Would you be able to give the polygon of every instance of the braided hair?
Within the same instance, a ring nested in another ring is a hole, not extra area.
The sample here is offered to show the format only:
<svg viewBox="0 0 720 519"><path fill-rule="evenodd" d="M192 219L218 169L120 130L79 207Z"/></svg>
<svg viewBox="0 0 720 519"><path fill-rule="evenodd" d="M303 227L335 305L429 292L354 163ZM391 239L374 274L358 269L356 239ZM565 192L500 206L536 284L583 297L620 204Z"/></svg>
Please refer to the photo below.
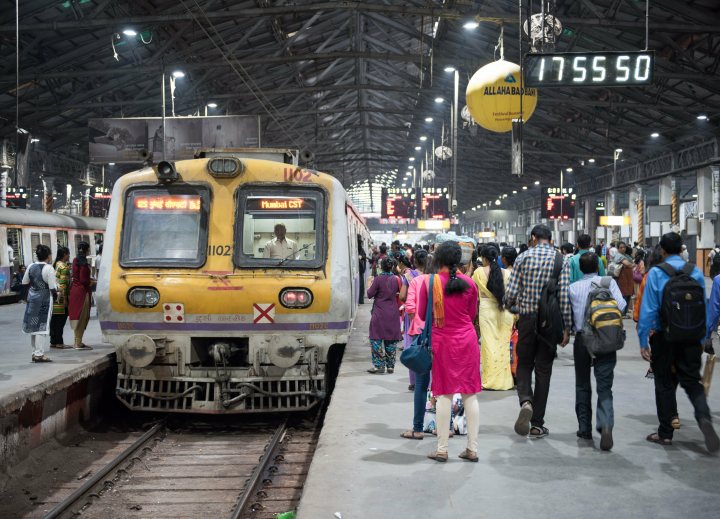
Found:
<svg viewBox="0 0 720 519"><path fill-rule="evenodd" d="M487 287L497 301L499 306L502 308L502 303L505 293L504 278L503 280L502 270L497 262L498 254L498 249L493 246L484 246L480 252L480 256L488 261L489 267L489 271Z"/></svg>
<svg viewBox="0 0 720 519"><path fill-rule="evenodd" d="M428 252L422 249L418 249L415 253L413 257L416 268L424 272L425 272L425 268L427 264L428 256Z"/></svg>
<svg viewBox="0 0 720 519"><path fill-rule="evenodd" d="M384 258L383 258L381 262L381 268L383 272L393 272L395 268L397 265L397 261L393 258L389 256Z"/></svg>
<svg viewBox="0 0 720 519"><path fill-rule="evenodd" d="M469 287L468 283L463 279L457 277L458 266L462 258L462 251L457 241L445 241L435 248L434 255L434 259L435 265L438 270L443 267L449 267L450 278L445 287L445 294L464 293Z"/></svg>

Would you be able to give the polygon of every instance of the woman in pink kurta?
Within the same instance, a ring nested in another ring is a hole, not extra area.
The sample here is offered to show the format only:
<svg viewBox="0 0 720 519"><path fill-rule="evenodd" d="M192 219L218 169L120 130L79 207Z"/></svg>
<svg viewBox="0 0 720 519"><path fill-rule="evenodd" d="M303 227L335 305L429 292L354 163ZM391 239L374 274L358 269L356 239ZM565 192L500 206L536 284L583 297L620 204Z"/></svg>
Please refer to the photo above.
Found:
<svg viewBox="0 0 720 519"><path fill-rule="evenodd" d="M479 407L476 395L481 391L480 368L480 352L477 336L473 322L477 314L478 302L478 290L470 278L457 271L462 255L461 247L456 242L451 241L440 244L435 250L434 259L438 274L434 279L434 284L440 283L442 287L434 287L433 298L432 350L433 354L432 377L432 393L437 398L436 415L438 442L437 451L432 453L428 457L440 462L447 461L449 429L453 393L461 393L468 425L468 439L467 448L459 457L471 461L477 461L477 438L479 422ZM416 314L425 315L428 301L428 284L423 284L419 291L419 298Z"/></svg>

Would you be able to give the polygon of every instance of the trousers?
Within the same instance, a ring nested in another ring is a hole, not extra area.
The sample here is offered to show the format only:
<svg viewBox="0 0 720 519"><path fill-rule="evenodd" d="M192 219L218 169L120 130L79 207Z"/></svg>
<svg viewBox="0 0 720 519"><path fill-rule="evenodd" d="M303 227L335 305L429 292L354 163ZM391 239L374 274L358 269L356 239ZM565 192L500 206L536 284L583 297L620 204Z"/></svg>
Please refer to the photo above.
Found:
<svg viewBox="0 0 720 519"><path fill-rule="evenodd" d="M88 295L85 299L78 321L71 320L71 327L74 332L74 346L77 347L81 346L84 333L88 324L90 315L90 296Z"/></svg>
<svg viewBox="0 0 720 519"><path fill-rule="evenodd" d="M51 319L50 328L50 343L53 345L64 345L63 330L68 318L67 310L62 314L53 314Z"/></svg>
<svg viewBox="0 0 720 519"><path fill-rule="evenodd" d="M431 376L431 372L419 374L409 371L415 375L414 402L413 427L413 432L423 432L424 425L424 421L427 399L427 392L430 382Z"/></svg>
<svg viewBox="0 0 720 519"><path fill-rule="evenodd" d="M520 405L529 401L533 407L533 415L531 421L532 426L539 427L544 426L544 419L549 392L553 365L556 349L550 347L538 339L536 333L536 314L524 314L519 317L517 325L518 331L518 340L516 348L518 359L516 374L517 390ZM535 386L533 391L532 383L533 371L535 376Z"/></svg>
<svg viewBox="0 0 720 519"><path fill-rule="evenodd" d="M662 438L672 439L674 431L671 424L673 416L677 413L677 409L675 392L677 387L672 372L673 365L675 366L677 381L685 391L694 409L694 416L699 423L701 419L711 420L710 410L705 395L700 373L703 348L701 344L689 345L678 342L670 342L664 339L663 334L659 332L654 334L650 339L652 358L651 363L654 375L655 393L657 413L659 422L658 435Z"/></svg>
<svg viewBox="0 0 720 519"><path fill-rule="evenodd" d="M436 409L436 427L438 440L437 453L447 453L448 449L452 400L453 395L442 395L437 396ZM479 427L479 406L477 394L462 394L463 403L467 424L467 449L473 452L477 452L477 439Z"/></svg>
<svg viewBox="0 0 720 519"><path fill-rule="evenodd" d="M614 371L617 361L617 356L615 352L599 356L593 361L583 341L582 332L577 332L573 351L576 380L576 399L575 408L580 432L589 433L592 428L592 391L590 374L592 368L596 382L597 399L596 420L596 430L601 431L603 427L614 428L614 416L612 387L614 376Z"/></svg>
<svg viewBox="0 0 720 519"><path fill-rule="evenodd" d="M396 352L396 345L398 341L382 340L371 340L372 361L375 368L385 368L394 369Z"/></svg>

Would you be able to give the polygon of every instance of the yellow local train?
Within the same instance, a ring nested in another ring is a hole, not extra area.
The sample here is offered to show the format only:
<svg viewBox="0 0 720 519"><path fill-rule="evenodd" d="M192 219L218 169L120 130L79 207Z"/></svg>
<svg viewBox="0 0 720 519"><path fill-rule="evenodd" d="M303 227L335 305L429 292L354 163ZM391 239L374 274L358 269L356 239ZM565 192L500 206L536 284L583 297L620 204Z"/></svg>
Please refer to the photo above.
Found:
<svg viewBox="0 0 720 519"><path fill-rule="evenodd" d="M358 242L367 250L369 234L363 220L355 210L341 184L331 176L283 163L284 150L260 150L254 154L274 160L253 159L250 151L203 152L198 159L163 163L122 176L114 187L104 246L104 258L96 295L100 323L105 339L116 347L118 365L117 396L129 409L200 413L244 413L309 409L319 402L327 391L329 358L338 355L348 338L357 309L359 282ZM286 241L278 243L272 238L278 223L286 229Z"/></svg>

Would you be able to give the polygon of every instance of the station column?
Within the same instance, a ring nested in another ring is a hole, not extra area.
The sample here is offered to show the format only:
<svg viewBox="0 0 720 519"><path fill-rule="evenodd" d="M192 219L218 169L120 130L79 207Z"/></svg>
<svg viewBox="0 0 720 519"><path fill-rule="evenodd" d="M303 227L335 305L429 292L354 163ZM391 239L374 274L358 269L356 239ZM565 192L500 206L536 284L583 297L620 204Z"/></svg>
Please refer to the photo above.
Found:
<svg viewBox="0 0 720 519"><path fill-rule="evenodd" d="M671 194L671 222L672 226L679 226L679 206L677 192L677 183L675 178L671 178L670 184Z"/></svg>
<svg viewBox="0 0 720 519"><path fill-rule="evenodd" d="M708 167L697 171L698 210L698 214L709 212L713 210L715 194L713 179L713 171ZM713 248L715 243L715 223L711 220L706 219L699 222L699 234L697 240L698 258L702 249L708 250Z"/></svg>
<svg viewBox="0 0 720 519"><path fill-rule="evenodd" d="M90 193L91 187L86 186L83 192L82 197L82 217L90 217Z"/></svg>
<svg viewBox="0 0 720 519"><path fill-rule="evenodd" d="M630 202L635 204L636 210L635 209L636 218L634 222L632 222L633 228L633 234L640 247L645 245L644 235L645 227L645 220L644 215L645 203L643 187L639 185L635 187L636 198Z"/></svg>
<svg viewBox="0 0 720 519"><path fill-rule="evenodd" d="M52 212L54 204L54 179L51 177L46 177L42 179L43 185L43 212Z"/></svg>

